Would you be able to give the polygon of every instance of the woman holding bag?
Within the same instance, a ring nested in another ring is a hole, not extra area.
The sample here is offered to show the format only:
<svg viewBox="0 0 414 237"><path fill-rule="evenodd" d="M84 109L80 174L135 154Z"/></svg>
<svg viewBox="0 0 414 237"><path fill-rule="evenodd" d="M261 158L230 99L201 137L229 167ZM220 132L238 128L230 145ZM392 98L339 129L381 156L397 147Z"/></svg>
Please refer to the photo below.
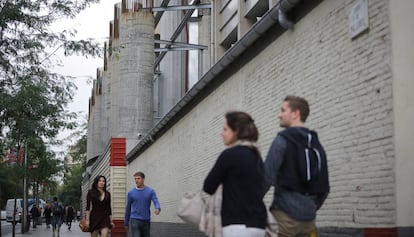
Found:
<svg viewBox="0 0 414 237"><path fill-rule="evenodd" d="M261 156L255 143L258 139L258 131L251 116L245 112L237 111L225 113L225 122L221 134L224 145L229 146L219 156L204 182L203 190L210 195L215 193L220 184L222 184L221 220L222 224L222 237L264 237L267 223L267 213L263 198L265 193L264 186L264 174L263 176L264 165Z"/></svg>

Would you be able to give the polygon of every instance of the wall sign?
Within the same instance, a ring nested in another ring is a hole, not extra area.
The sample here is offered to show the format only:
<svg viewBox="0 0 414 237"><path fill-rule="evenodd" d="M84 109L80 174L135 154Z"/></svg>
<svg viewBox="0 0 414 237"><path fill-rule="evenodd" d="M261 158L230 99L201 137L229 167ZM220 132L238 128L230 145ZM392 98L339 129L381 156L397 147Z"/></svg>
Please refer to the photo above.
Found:
<svg viewBox="0 0 414 237"><path fill-rule="evenodd" d="M369 28L369 24L368 7L367 0L358 0L355 4L351 9L349 16L349 30L350 38L352 39L359 35L363 32Z"/></svg>

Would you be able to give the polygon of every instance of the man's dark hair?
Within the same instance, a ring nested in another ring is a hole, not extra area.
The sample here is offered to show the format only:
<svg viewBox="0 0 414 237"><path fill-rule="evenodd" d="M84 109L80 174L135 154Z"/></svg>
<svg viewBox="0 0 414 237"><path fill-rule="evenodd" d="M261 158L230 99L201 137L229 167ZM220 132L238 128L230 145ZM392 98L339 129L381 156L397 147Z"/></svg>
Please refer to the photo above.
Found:
<svg viewBox="0 0 414 237"><path fill-rule="evenodd" d="M306 120L309 114L309 105L307 101L304 98L296 96L290 95L289 95L285 97L284 101L288 102L288 104L289 108L293 111L299 110L300 114L300 119L302 123L306 122Z"/></svg>
<svg viewBox="0 0 414 237"><path fill-rule="evenodd" d="M145 179L145 174L142 172L137 172L133 175L134 177L139 176L144 179Z"/></svg>

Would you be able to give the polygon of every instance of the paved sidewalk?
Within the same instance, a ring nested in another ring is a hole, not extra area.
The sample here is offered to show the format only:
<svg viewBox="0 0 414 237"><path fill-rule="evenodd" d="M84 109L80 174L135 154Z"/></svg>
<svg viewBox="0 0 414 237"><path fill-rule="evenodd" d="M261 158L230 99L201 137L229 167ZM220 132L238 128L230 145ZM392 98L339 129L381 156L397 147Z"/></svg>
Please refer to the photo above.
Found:
<svg viewBox="0 0 414 237"><path fill-rule="evenodd" d="M40 226L36 226L38 227L36 229L30 228L31 229L27 232L23 234L20 233L20 229L17 231L15 237L52 237L52 229L50 228L46 228L46 226L44 223ZM73 221L71 230L68 230L67 226L64 223L61 227L60 232L60 237L90 237L90 233L85 233L81 231L78 225L78 222L74 222ZM2 237L12 237L11 233L7 234Z"/></svg>

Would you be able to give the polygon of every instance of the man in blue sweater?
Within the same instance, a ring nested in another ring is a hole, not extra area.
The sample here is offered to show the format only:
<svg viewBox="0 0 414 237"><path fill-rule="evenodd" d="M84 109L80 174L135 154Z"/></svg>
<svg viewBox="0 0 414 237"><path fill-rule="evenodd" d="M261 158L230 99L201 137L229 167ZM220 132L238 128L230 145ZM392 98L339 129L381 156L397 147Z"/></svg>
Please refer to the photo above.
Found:
<svg viewBox="0 0 414 237"><path fill-rule="evenodd" d="M131 233L131 237L150 237L150 211L151 201L153 202L155 209L154 214L159 215L161 210L160 206L155 190L144 184L145 178L145 174L141 172L138 172L133 175L136 185L136 187L130 190L127 195L127 203L125 211L125 219L124 224L127 231L130 225Z"/></svg>

